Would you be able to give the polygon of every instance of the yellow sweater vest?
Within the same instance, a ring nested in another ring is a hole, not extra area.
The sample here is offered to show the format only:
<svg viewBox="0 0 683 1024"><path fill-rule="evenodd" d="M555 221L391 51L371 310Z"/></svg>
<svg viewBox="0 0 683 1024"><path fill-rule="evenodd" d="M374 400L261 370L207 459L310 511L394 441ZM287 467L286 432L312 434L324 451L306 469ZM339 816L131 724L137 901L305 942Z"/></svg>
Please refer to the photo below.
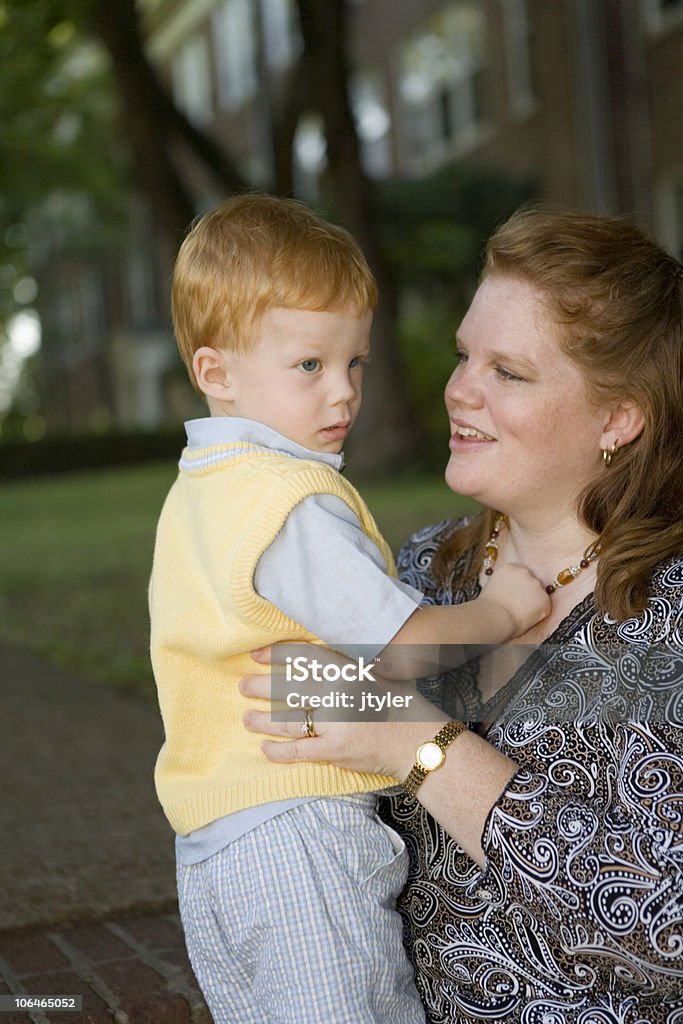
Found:
<svg viewBox="0 0 683 1024"><path fill-rule="evenodd" d="M242 697L237 687L240 677L260 671L248 654L255 648L278 641L317 641L316 637L256 593L252 581L258 560L282 527L293 507L311 494L337 495L354 511L367 535L380 547L390 574L397 574L391 554L360 494L330 466L231 443L196 452L185 449L179 476L166 499L158 526L150 587L151 653L166 738L157 761L155 779L159 799L174 830L183 835L230 813L267 802L301 796L338 795L376 790L395 783L395 779L313 763L274 765L258 749L264 737L247 732L241 721L244 711L260 704Z"/></svg>

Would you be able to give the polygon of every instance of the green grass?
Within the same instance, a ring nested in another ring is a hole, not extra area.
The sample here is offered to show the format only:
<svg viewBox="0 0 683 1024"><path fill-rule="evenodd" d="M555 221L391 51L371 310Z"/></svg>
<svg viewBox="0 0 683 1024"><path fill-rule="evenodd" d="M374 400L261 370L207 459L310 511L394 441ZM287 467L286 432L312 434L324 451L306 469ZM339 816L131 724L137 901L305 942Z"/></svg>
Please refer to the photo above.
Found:
<svg viewBox="0 0 683 1024"><path fill-rule="evenodd" d="M163 500L177 470L173 462L118 470L79 474L3 485L0 491L0 519L3 541L0 550L0 640L30 649L87 678L135 694L152 695L154 691L148 656L148 619L146 597L156 520ZM460 514L473 504L450 493L441 479L405 479L362 486L363 494L394 551L412 531L433 521Z"/></svg>

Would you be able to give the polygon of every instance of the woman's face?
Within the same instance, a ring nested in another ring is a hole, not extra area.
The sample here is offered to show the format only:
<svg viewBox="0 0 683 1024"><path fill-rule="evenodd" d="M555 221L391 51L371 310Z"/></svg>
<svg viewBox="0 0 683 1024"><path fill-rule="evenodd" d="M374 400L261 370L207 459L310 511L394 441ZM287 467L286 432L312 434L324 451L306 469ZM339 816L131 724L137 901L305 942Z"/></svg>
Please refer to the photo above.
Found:
<svg viewBox="0 0 683 1024"><path fill-rule="evenodd" d="M609 409L591 404L583 374L560 349L557 341L558 327L549 320L539 292L530 284L512 277L493 275L482 282L456 335L460 360L446 386L445 399L451 427L450 456L445 475L450 489L540 527L574 510L576 495L601 468L601 433L609 418Z"/></svg>

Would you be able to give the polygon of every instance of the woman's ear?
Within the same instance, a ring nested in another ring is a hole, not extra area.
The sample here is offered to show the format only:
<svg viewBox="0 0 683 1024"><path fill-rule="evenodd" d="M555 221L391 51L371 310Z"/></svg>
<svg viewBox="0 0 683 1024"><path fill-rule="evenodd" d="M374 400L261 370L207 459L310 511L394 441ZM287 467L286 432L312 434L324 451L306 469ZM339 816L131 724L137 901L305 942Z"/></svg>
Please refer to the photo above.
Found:
<svg viewBox="0 0 683 1024"><path fill-rule="evenodd" d="M206 396L224 402L231 400L231 382L228 355L224 350L203 346L195 352L192 365L197 385Z"/></svg>
<svg viewBox="0 0 683 1024"><path fill-rule="evenodd" d="M616 442L619 448L631 442L639 436L643 429L645 421L641 408L634 402L624 401L619 403L612 410L603 430L600 445L601 449L610 449Z"/></svg>

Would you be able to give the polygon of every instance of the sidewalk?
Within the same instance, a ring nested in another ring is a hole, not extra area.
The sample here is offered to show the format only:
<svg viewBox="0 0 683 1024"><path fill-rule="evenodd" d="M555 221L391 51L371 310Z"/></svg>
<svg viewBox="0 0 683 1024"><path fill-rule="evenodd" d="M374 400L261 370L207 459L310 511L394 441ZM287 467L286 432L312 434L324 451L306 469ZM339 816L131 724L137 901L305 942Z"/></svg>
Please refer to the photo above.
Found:
<svg viewBox="0 0 683 1024"><path fill-rule="evenodd" d="M47 1010L13 1011L0 1013L1 1024L49 1024L68 1021L78 1024L211 1024L211 1018L200 994L186 958L184 943L177 915L172 913L139 916L63 928L51 927L0 933L0 994L18 996L81 996L82 1012L58 1012Z"/></svg>
<svg viewBox="0 0 683 1024"><path fill-rule="evenodd" d="M187 961L175 903L173 835L157 803L153 785L153 767L163 734L156 709L83 682L19 649L0 648L0 837L0 995L83 995L83 1013L3 1011L0 1023L71 1021L75 1024L179 1024L185 1022L210 1024Z"/></svg>

